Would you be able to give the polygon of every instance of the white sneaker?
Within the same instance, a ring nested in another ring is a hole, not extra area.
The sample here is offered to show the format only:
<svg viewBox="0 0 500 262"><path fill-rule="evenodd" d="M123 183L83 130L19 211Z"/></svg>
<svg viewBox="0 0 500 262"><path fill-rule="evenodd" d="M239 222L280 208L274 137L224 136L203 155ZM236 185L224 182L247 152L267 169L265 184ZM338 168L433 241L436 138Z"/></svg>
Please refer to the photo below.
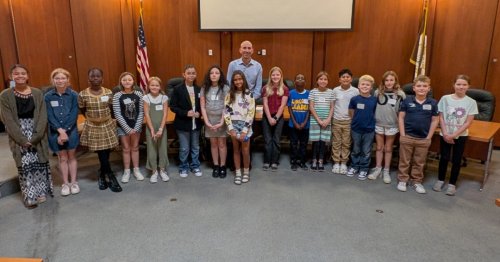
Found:
<svg viewBox="0 0 500 262"><path fill-rule="evenodd" d="M383 182L386 184L390 184L391 182L390 169L385 169L384 167L382 174L383 172Z"/></svg>
<svg viewBox="0 0 500 262"><path fill-rule="evenodd" d="M61 194L62 196L66 196L70 195L70 188L67 184L63 184L61 190Z"/></svg>
<svg viewBox="0 0 500 262"><path fill-rule="evenodd" d="M188 176L188 172L184 170L180 171L179 177L180 176L182 178L186 178Z"/></svg>
<svg viewBox="0 0 500 262"><path fill-rule="evenodd" d="M397 186L397 189L402 192L406 192L407 191L407 187L406 182L399 182Z"/></svg>
<svg viewBox="0 0 500 262"><path fill-rule="evenodd" d="M158 172L156 169L151 176L150 179L150 183L157 183L158 177Z"/></svg>
<svg viewBox="0 0 500 262"><path fill-rule="evenodd" d="M445 194L449 196L454 196L456 193L456 186L454 185L448 184L448 187Z"/></svg>
<svg viewBox="0 0 500 262"><path fill-rule="evenodd" d="M425 194L426 192L426 191L423 185L419 183L415 183L417 184L414 184L415 191L420 194Z"/></svg>
<svg viewBox="0 0 500 262"><path fill-rule="evenodd" d="M358 179L363 181L367 179L367 172L365 171L360 171L358 175Z"/></svg>
<svg viewBox="0 0 500 262"><path fill-rule="evenodd" d="M193 170L194 175L198 177L202 176L202 171L198 168L197 168Z"/></svg>
<svg viewBox="0 0 500 262"><path fill-rule="evenodd" d="M138 167L137 167L133 169L133 173L135 178L139 181L140 181L144 180L144 176L143 175Z"/></svg>
<svg viewBox="0 0 500 262"><path fill-rule="evenodd" d="M357 172L358 171L354 168L353 167L349 168L349 169L346 174L348 177L353 177Z"/></svg>
<svg viewBox="0 0 500 262"><path fill-rule="evenodd" d="M382 167L375 167L375 168L371 170L370 174L368 175L368 179L373 180L377 179L380 174L382 170Z"/></svg>
<svg viewBox="0 0 500 262"><path fill-rule="evenodd" d="M347 168L346 164L342 163L340 166L340 169L339 174L344 175L348 174L347 173L348 168Z"/></svg>
<svg viewBox="0 0 500 262"><path fill-rule="evenodd" d="M333 166L332 171L333 173L338 174L340 173L340 165L337 163L336 162Z"/></svg>
<svg viewBox="0 0 500 262"><path fill-rule="evenodd" d="M71 184L70 188L71 194L78 194L80 191L80 189L77 183L72 183L74 184Z"/></svg>
<svg viewBox="0 0 500 262"><path fill-rule="evenodd" d="M130 169L125 169L122 176L121 182L124 183L128 183L130 179Z"/></svg>
<svg viewBox="0 0 500 262"><path fill-rule="evenodd" d="M167 173L168 172L162 169L160 170L160 174L162 181L166 182L169 181L169 177Z"/></svg>
<svg viewBox="0 0 500 262"><path fill-rule="evenodd" d="M437 180L433 187L433 190L437 192L441 192L444 185L444 181Z"/></svg>

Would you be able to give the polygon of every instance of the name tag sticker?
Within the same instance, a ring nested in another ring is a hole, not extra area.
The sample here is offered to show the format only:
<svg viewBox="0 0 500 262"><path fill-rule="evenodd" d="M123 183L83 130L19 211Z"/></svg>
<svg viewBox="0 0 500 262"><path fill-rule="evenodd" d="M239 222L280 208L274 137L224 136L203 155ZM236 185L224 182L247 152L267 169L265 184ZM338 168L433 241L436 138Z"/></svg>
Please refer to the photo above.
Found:
<svg viewBox="0 0 500 262"><path fill-rule="evenodd" d="M339 94L338 96L337 94L337 100L342 100L344 98L343 94Z"/></svg>
<svg viewBox="0 0 500 262"><path fill-rule="evenodd" d="M163 111L163 105L156 105L155 108L156 111Z"/></svg>
<svg viewBox="0 0 500 262"><path fill-rule="evenodd" d="M198 98L202 97L201 96L201 93L198 93Z"/></svg>
<svg viewBox="0 0 500 262"><path fill-rule="evenodd" d="M215 101L213 100L218 100L218 99L217 95L211 95L211 100L212 100Z"/></svg>
<svg viewBox="0 0 500 262"><path fill-rule="evenodd" d="M397 101L396 99L389 99L388 102L388 104L393 105L395 105Z"/></svg>
<svg viewBox="0 0 500 262"><path fill-rule="evenodd" d="M100 100L103 102L108 102L109 100L109 96L101 96Z"/></svg>
<svg viewBox="0 0 500 262"><path fill-rule="evenodd" d="M432 108L433 107L429 104L424 104L423 106L423 110L431 110Z"/></svg>
<svg viewBox="0 0 500 262"><path fill-rule="evenodd" d="M132 100L129 98L127 98L123 100L123 103L126 105L132 103Z"/></svg>
<svg viewBox="0 0 500 262"><path fill-rule="evenodd" d="M365 109L365 104L358 103L357 105L357 109Z"/></svg>
<svg viewBox="0 0 500 262"><path fill-rule="evenodd" d="M319 102L326 102L326 99L323 97L319 97Z"/></svg>
<svg viewBox="0 0 500 262"><path fill-rule="evenodd" d="M50 101L51 106L54 107L58 107L59 105L58 101Z"/></svg>
<svg viewBox="0 0 500 262"><path fill-rule="evenodd" d="M309 100L305 99L303 99L302 102L304 104L309 104Z"/></svg>

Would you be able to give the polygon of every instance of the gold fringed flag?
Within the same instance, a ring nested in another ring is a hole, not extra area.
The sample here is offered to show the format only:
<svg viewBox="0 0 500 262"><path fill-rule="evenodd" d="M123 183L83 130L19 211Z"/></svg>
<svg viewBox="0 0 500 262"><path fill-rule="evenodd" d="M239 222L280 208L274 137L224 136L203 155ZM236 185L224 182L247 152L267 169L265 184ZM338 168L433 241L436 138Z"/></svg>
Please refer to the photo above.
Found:
<svg viewBox="0 0 500 262"><path fill-rule="evenodd" d="M415 71L414 78L420 75L425 75L426 67L426 60L427 38L427 23L429 4L429 0L423 0L423 9L420 21L417 40L413 48L412 54L410 58L410 63L415 64Z"/></svg>
<svg viewBox="0 0 500 262"><path fill-rule="evenodd" d="M137 70L139 74L138 82L142 90L146 91L149 78L149 66L146 42L143 24L143 15L142 0L140 2L140 14L138 31L137 46L136 62L137 66Z"/></svg>

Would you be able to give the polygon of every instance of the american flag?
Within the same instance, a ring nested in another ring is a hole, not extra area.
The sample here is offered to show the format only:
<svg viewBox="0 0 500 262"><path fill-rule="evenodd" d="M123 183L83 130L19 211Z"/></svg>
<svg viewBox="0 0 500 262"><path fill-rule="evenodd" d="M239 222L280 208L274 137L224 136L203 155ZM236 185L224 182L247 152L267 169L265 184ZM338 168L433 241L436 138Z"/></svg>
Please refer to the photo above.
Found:
<svg viewBox="0 0 500 262"><path fill-rule="evenodd" d="M146 42L143 24L143 15L142 2L141 0L140 14L138 31L137 46L137 53L136 58L137 62L137 70L139 74L138 81L142 90L146 92L149 76L149 65L147 51Z"/></svg>
<svg viewBox="0 0 500 262"><path fill-rule="evenodd" d="M429 7L429 0L423 0L423 10L421 15L419 28L418 33L417 40L414 46L410 59L410 63L415 64L415 69L414 78L420 75L426 75L426 63L427 55L426 57L427 41L427 22Z"/></svg>

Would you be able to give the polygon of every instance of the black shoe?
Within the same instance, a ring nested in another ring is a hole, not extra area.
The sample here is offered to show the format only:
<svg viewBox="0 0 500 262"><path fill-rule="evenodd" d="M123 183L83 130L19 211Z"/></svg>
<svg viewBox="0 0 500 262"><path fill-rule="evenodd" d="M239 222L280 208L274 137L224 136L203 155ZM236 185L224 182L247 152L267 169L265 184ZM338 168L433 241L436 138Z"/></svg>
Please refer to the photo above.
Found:
<svg viewBox="0 0 500 262"><path fill-rule="evenodd" d="M213 178L218 178L220 175L220 167L218 165L214 165L212 175Z"/></svg>
<svg viewBox="0 0 500 262"><path fill-rule="evenodd" d="M324 166L322 162L319 162L317 168L318 171L323 172L325 170Z"/></svg>
<svg viewBox="0 0 500 262"><path fill-rule="evenodd" d="M101 172L99 172L98 179L98 186L100 190L106 190L108 188L108 184L106 180L105 174Z"/></svg>
<svg viewBox="0 0 500 262"><path fill-rule="evenodd" d="M226 177L227 175L227 173L226 166L221 166L219 169L219 178L223 178L222 179Z"/></svg>
<svg viewBox="0 0 500 262"><path fill-rule="evenodd" d="M109 178L109 183L108 185L111 191L114 192L121 192L122 190L122 189L115 176L115 175L111 172L107 174L108 180Z"/></svg>
<svg viewBox="0 0 500 262"><path fill-rule="evenodd" d="M296 171L297 169L297 163L294 161L292 161L291 165L291 169L292 171Z"/></svg>
<svg viewBox="0 0 500 262"><path fill-rule="evenodd" d="M315 162L314 161L311 165L311 170L314 171L318 170L317 167L317 163Z"/></svg>
<svg viewBox="0 0 500 262"><path fill-rule="evenodd" d="M310 169L309 168L306 163L300 163L300 167L301 169L306 171Z"/></svg>

